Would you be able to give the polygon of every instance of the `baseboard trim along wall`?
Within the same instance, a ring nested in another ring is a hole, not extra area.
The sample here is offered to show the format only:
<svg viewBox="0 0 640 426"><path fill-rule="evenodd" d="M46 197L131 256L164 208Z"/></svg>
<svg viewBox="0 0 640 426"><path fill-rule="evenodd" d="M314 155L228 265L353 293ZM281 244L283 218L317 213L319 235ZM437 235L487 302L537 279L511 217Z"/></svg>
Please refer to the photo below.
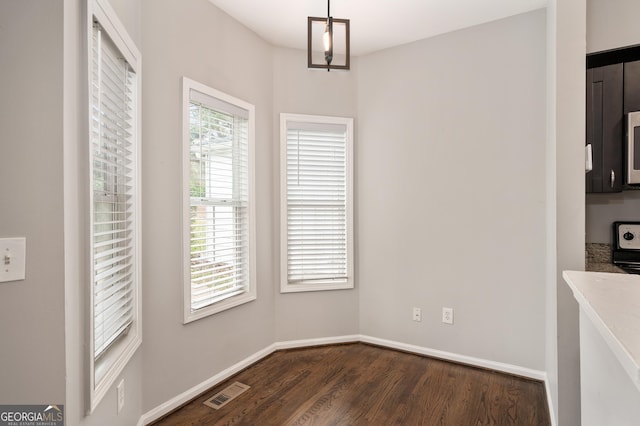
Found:
<svg viewBox="0 0 640 426"><path fill-rule="evenodd" d="M191 388L142 415L137 426L147 425L157 420L237 373L278 350L291 349L315 346L344 343L361 342L418 354L469 365L503 372L542 381L545 383L552 425L555 426L555 420L553 408L550 401L547 377L545 372L517 366L423 347L364 335L348 335L342 336L279 342L274 343Z"/></svg>
<svg viewBox="0 0 640 426"><path fill-rule="evenodd" d="M277 350L275 343L261 350L195 386L189 389L142 415L142 425L147 425L157 420L211 388L237 373L247 367L271 354Z"/></svg>
<svg viewBox="0 0 640 426"><path fill-rule="evenodd" d="M356 342L360 340L358 335L344 336L277 342L265 348L246 358L199 384L187 390L175 397L142 415L141 420L138 424L140 426L149 424L159 419L213 387L253 364L278 350L298 348L323 345Z"/></svg>
<svg viewBox="0 0 640 426"><path fill-rule="evenodd" d="M357 335L345 335L347 336L342 336L322 338L309 339L290 341L280 342L276 342L274 345L276 350L292 349L299 348L317 346L334 344L359 342L361 336Z"/></svg>
<svg viewBox="0 0 640 426"><path fill-rule="evenodd" d="M371 336L361 335L359 340L362 342L395 349L459 363L493 370L542 381L546 378L545 372L508 364L458 354L449 352L432 349L394 341L376 338Z"/></svg>

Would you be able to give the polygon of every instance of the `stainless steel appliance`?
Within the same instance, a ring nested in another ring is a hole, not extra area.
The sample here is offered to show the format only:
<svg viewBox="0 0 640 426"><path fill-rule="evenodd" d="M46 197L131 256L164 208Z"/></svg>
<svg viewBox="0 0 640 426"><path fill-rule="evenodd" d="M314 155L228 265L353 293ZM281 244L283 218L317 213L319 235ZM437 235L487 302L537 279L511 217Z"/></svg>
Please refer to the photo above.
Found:
<svg viewBox="0 0 640 426"><path fill-rule="evenodd" d="M628 113L626 119L626 156L625 160L626 178L626 183L631 185L640 184L640 111Z"/></svg>
<svg viewBox="0 0 640 426"><path fill-rule="evenodd" d="M614 244L612 255L612 262L629 273L640 274L640 222L613 222Z"/></svg>

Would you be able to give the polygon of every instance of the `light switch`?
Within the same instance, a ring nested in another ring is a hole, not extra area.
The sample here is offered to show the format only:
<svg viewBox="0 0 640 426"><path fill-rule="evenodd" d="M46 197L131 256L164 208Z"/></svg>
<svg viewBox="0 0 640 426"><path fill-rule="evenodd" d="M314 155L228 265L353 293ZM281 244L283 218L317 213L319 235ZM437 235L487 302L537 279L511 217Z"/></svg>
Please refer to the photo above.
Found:
<svg viewBox="0 0 640 426"><path fill-rule="evenodd" d="M26 251L26 238L4 238L0 240L0 282L16 281L25 279Z"/></svg>

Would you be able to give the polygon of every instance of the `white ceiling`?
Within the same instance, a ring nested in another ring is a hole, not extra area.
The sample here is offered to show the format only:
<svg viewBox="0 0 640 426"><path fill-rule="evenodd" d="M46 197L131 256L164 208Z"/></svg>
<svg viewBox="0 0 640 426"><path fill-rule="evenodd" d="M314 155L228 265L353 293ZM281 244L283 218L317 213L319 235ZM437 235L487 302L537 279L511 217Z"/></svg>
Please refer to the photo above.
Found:
<svg viewBox="0 0 640 426"><path fill-rule="evenodd" d="M350 19L351 49L352 55L356 56L426 38L440 34L545 7L548 0L332 0L331 5L331 15L335 18ZM209 0L215 5L255 32L270 43L279 46L302 49L306 49L307 16L325 17L327 13L327 0Z"/></svg>

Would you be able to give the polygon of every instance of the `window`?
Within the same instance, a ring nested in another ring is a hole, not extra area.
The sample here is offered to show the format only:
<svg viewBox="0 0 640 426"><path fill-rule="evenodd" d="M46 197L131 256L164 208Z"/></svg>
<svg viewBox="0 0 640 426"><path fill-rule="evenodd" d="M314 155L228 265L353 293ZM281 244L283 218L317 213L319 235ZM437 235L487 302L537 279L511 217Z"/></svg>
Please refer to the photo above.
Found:
<svg viewBox="0 0 640 426"><path fill-rule="evenodd" d="M353 260L353 236L352 186L353 120L348 118L326 117L289 114L281 114L281 292L311 291L354 288Z"/></svg>
<svg viewBox="0 0 640 426"><path fill-rule="evenodd" d="M138 71L141 56L106 0L89 1L89 139L89 156L90 270L91 293L90 315L91 332L89 361L90 371L90 412L95 408L141 343L140 305L139 246L139 219L140 213L138 197L139 177L139 121L140 77Z"/></svg>
<svg viewBox="0 0 640 426"><path fill-rule="evenodd" d="M184 189L183 210L184 232L184 323L189 322L256 299L254 244L253 161L254 106L189 79L183 78L183 171Z"/></svg>

